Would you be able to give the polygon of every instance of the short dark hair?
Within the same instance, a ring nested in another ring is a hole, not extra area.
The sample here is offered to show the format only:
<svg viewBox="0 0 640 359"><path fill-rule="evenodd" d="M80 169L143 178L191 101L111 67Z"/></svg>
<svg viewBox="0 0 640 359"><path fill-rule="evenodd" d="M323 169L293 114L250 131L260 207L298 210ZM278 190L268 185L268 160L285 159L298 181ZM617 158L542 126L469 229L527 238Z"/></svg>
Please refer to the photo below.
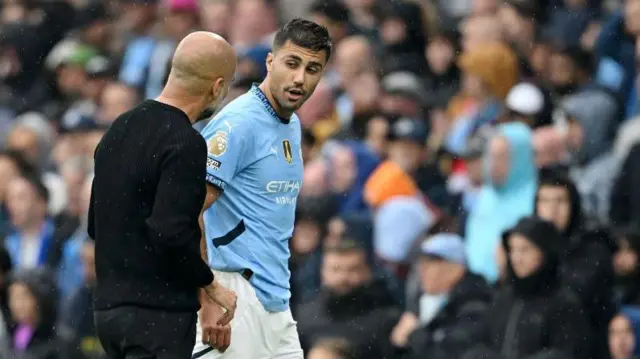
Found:
<svg viewBox="0 0 640 359"><path fill-rule="evenodd" d="M275 36L273 44L273 50L276 51L283 46L288 40L297 46L312 50L313 52L326 51L327 62L331 56L332 46L332 41L327 29L323 26L308 20L297 18L290 21L278 30Z"/></svg>
<svg viewBox="0 0 640 359"><path fill-rule="evenodd" d="M334 22L338 22L343 23L349 21L349 11L347 7L340 1L336 0L317 0L310 6L310 14L318 14L323 16Z"/></svg>

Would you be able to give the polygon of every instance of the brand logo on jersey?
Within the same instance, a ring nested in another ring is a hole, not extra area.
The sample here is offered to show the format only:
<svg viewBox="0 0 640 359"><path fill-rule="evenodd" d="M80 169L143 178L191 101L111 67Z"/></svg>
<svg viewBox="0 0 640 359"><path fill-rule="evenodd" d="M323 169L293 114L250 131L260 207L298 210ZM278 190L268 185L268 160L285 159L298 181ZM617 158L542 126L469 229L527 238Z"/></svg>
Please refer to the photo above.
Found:
<svg viewBox="0 0 640 359"><path fill-rule="evenodd" d="M283 150L285 159L290 165L292 162L293 158L291 146L289 140L285 140L281 143L283 144Z"/></svg>
<svg viewBox="0 0 640 359"><path fill-rule="evenodd" d="M217 171L218 170L220 169L221 163L220 161L211 158L207 158L207 167Z"/></svg>
<svg viewBox="0 0 640 359"><path fill-rule="evenodd" d="M208 141L208 149L209 153L215 156L220 156L226 152L227 148L227 138L228 136L226 132L222 131L217 131L212 138Z"/></svg>
<svg viewBox="0 0 640 359"><path fill-rule="evenodd" d="M278 193L297 192L300 190L301 182L299 181L269 181L266 186L266 191L269 193Z"/></svg>

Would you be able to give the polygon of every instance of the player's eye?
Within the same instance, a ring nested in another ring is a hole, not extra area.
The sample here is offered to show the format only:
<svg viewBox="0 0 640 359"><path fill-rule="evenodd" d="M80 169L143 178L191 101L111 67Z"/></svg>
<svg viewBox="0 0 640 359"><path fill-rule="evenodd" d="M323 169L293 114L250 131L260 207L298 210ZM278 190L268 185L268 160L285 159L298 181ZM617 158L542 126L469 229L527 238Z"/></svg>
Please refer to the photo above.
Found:
<svg viewBox="0 0 640 359"><path fill-rule="evenodd" d="M290 61L286 63L287 66L292 69L296 68L298 65L297 63L293 61Z"/></svg>
<svg viewBox="0 0 640 359"><path fill-rule="evenodd" d="M315 67L310 67L312 68L307 68L307 72L311 74L315 74L319 72L319 70Z"/></svg>

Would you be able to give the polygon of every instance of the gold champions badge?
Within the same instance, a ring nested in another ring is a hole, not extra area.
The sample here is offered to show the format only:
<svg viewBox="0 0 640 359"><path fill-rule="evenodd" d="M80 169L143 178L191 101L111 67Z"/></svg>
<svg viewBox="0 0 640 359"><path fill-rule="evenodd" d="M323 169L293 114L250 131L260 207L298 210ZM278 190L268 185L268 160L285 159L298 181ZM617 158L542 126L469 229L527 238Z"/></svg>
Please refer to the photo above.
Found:
<svg viewBox="0 0 640 359"><path fill-rule="evenodd" d="M217 131L212 138L208 141L208 150L210 154L216 156L220 156L226 152L227 148L227 133L223 131Z"/></svg>
<svg viewBox="0 0 640 359"><path fill-rule="evenodd" d="M287 162L287 163L291 164L293 159L292 151L290 142L287 140L285 140L282 142L283 146L283 150L285 159Z"/></svg>

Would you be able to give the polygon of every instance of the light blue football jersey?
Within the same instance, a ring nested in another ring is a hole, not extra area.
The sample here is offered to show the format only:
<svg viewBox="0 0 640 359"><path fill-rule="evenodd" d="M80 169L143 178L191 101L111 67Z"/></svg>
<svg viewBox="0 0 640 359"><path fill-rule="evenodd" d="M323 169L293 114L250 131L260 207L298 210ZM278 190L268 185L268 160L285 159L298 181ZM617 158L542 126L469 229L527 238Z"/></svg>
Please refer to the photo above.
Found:
<svg viewBox="0 0 640 359"><path fill-rule="evenodd" d="M239 272L249 268L253 273L250 281L255 289L259 299L267 311L278 312L288 309L290 296L289 241L293 232L297 196L302 185L303 171L300 122L295 113L287 124L282 121L259 88L254 85L248 92L226 105L201 132L208 144L207 181L225 191L204 214L205 231L210 267L218 271Z"/></svg>

